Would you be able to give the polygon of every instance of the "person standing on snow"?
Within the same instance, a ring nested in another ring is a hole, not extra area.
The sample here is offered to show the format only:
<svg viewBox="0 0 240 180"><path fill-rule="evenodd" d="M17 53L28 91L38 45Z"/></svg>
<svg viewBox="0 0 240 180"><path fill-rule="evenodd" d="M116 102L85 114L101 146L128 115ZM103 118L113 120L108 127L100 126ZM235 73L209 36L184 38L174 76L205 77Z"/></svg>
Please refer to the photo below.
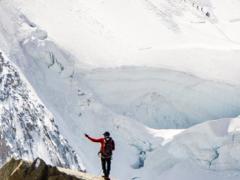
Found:
<svg viewBox="0 0 240 180"><path fill-rule="evenodd" d="M98 154L100 155L101 159L102 168L104 175L103 177L108 179L110 174L111 167L112 151L115 150L115 145L114 140L110 137L110 133L108 132L106 132L103 134L104 136L105 137L96 139L91 137L87 134L85 134L86 137L93 142L101 143L101 147L99 152Z"/></svg>

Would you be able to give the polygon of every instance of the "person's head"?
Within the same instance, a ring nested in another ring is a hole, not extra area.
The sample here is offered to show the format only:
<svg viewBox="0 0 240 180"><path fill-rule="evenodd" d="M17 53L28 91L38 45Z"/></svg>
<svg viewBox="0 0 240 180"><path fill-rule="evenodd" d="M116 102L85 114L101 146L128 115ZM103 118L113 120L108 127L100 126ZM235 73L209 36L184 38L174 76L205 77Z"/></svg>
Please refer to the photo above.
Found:
<svg viewBox="0 0 240 180"><path fill-rule="evenodd" d="M105 138L109 138L110 137L110 133L107 131L103 133L104 137Z"/></svg>

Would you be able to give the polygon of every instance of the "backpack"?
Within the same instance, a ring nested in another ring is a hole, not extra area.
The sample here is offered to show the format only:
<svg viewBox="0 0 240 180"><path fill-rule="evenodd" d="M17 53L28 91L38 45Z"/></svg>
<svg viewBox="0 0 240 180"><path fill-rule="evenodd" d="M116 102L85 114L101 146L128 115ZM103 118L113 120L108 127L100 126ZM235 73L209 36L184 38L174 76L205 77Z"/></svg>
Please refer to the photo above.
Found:
<svg viewBox="0 0 240 180"><path fill-rule="evenodd" d="M110 158L112 156L112 152L114 149L114 140L113 142L112 138L109 138L107 141L105 138L104 143L105 143L104 146L104 153L103 151L102 156L106 158Z"/></svg>

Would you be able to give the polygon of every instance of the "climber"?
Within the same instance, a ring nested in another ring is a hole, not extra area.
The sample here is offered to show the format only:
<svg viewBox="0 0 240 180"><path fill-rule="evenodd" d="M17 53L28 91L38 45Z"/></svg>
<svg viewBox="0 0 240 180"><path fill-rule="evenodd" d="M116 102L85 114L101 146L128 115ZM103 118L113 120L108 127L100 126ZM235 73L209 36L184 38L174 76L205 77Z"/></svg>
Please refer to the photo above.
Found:
<svg viewBox="0 0 240 180"><path fill-rule="evenodd" d="M104 175L103 177L107 179L109 179L110 171L111 167L112 151L115 150L115 145L114 140L110 137L110 133L106 131L103 135L105 137L96 139L91 137L87 134L85 134L86 137L93 142L96 142L101 143L101 147L99 152L98 154L100 155L101 159L102 168Z"/></svg>

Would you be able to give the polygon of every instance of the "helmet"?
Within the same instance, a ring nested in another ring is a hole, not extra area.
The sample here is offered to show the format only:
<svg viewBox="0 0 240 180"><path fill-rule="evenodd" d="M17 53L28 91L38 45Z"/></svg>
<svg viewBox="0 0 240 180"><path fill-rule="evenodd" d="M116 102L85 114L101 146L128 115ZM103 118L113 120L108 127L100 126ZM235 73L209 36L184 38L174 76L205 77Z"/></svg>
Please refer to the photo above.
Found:
<svg viewBox="0 0 240 180"><path fill-rule="evenodd" d="M110 137L110 133L107 131L103 133L104 137Z"/></svg>

